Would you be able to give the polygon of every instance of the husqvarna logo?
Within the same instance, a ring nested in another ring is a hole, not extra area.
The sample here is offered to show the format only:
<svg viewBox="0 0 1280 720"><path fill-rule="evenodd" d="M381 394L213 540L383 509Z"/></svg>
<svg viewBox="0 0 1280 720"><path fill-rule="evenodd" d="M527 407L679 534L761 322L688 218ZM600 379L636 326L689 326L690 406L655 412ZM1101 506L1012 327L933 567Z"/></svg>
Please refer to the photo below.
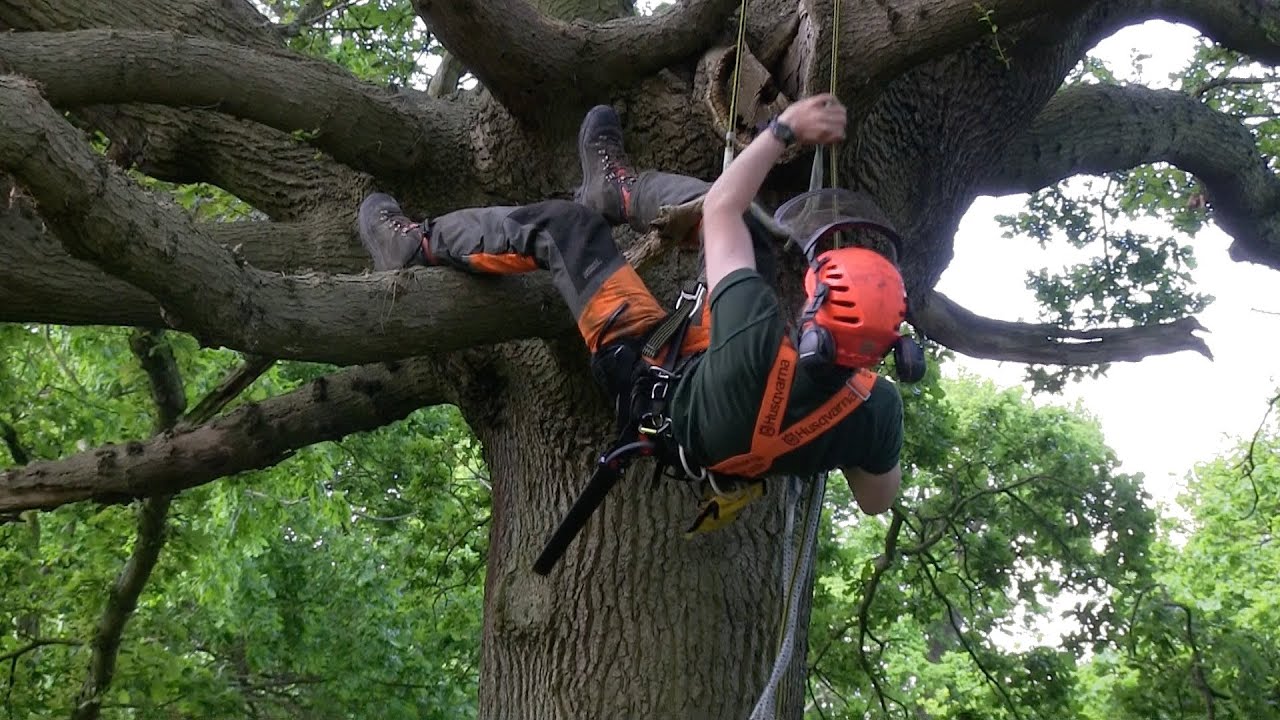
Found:
<svg viewBox="0 0 1280 720"><path fill-rule="evenodd" d="M780 359L769 401L768 409L758 430L758 434L765 437L771 437L775 435L779 417L784 407L787 396L787 391L790 386L790 375L792 371L792 361L788 359Z"/></svg>
<svg viewBox="0 0 1280 720"><path fill-rule="evenodd" d="M811 436L825 432L833 422L846 412L850 405L861 400L855 396L847 394L839 402L817 417L810 420L802 426L789 429L782 438L786 445L794 447L803 443Z"/></svg>

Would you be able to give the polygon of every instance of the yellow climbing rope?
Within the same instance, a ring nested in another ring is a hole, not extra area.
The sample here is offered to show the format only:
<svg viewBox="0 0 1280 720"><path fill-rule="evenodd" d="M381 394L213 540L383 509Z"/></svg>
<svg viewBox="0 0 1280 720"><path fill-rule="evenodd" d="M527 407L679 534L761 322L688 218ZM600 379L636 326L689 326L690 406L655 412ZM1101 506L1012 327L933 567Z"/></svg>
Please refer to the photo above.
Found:
<svg viewBox="0 0 1280 720"><path fill-rule="evenodd" d="M734 139L736 123L737 104L739 92L742 58L745 45L745 37L747 10L747 0L741 0L739 12L739 23L735 49L735 57L729 109L725 133L725 146L723 159L722 170L727 169L734 157Z"/></svg>

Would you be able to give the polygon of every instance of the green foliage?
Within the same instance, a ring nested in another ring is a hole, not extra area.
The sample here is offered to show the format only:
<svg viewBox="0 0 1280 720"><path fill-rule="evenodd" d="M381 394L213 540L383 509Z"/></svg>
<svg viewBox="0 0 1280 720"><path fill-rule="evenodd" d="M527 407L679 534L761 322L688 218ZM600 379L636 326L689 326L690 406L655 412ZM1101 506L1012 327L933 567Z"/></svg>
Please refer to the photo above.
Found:
<svg viewBox="0 0 1280 720"><path fill-rule="evenodd" d="M1034 707L1043 716L1079 716L1075 671L1079 647L1116 612L1105 594L1149 579L1149 547L1156 521L1137 478L1115 472L1116 459L1104 444L1096 423L1077 410L1035 406L1017 390L1000 390L971 378L944 384L936 376L905 392L908 466L899 524L883 517L857 517L851 508L849 491L836 481L831 491L829 534L822 544L811 634L811 689L817 703L812 717L838 718L926 713L931 718L1005 718ZM1073 645L1015 651L992 642L993 632L1028 632L1055 599L1064 595L1092 598L1072 609L1073 620L1085 629ZM872 559L893 546L897 561L878 572ZM1030 612L1026 625L1017 619Z"/></svg>
<svg viewBox="0 0 1280 720"><path fill-rule="evenodd" d="M1027 210L1017 215L997 218L1007 229L1005 237L1020 235L1036 240L1042 247L1062 241L1077 249L1096 249L1098 254L1086 262L1056 273L1047 268L1028 274L1028 285L1041 305L1044 320L1065 328L1087 328L1133 324L1142 325L1167 322L1201 311L1213 298L1192 291L1195 262L1192 248L1173 237L1155 237L1130 230L1112 230L1122 217L1170 215L1175 229L1194 234L1203 224L1203 217L1170 206L1176 194L1192 181L1188 175L1174 169L1149 167L1107 176L1104 189L1095 192L1093 180L1082 181L1082 194L1067 195L1060 185L1032 195Z"/></svg>
<svg viewBox="0 0 1280 720"><path fill-rule="evenodd" d="M258 6L278 23L288 38L290 49L334 61L362 79L385 85L425 87L430 75L427 71L427 60L444 52L426 30L408 0L365 0L361 2L348 2L341 0L282 0L278 2L257 2Z"/></svg>
<svg viewBox="0 0 1280 720"><path fill-rule="evenodd" d="M1280 79L1274 68L1252 64L1244 55L1203 42L1199 47L1192 63L1179 79L1182 89L1200 98L1209 107L1238 118L1252 131L1264 157L1273 171L1277 169L1277 158L1280 142L1280 99L1275 92Z"/></svg>
<svg viewBox="0 0 1280 720"><path fill-rule="evenodd" d="M1280 511L1280 436L1272 429L1235 455L1200 467L1187 490L1188 515L1152 547L1155 521L1137 478L1119 473L1094 421L1076 409L1035 405L1019 390L1001 390L971 378L943 382L935 362L925 383L904 388L907 474L899 519L858 515L847 487L836 478L826 505L810 637L812 717L1081 718L1179 717L1186 708L1205 713L1211 696L1219 718L1273 718L1279 697L1280 558L1272 541ZM375 432L307 448L271 470L244 474L180 494L168 522L168 542L125 636L115 680L104 696L104 718L378 717L447 718L475 716L489 497L477 443L453 408L433 408ZM133 509L77 504L0 526L0 574L11 579L0 590L0 657L40 640L57 641L11 659L12 685L0 705L6 718L65 716L86 676L91 638L110 587L132 549L136 531ZM150 432L150 398L123 331L0 325L0 422L14 431L0 464L13 465L16 456L53 457ZM234 352L201 350L190 338L171 336L192 404L241 361ZM252 385L242 403L286 392L331 368L284 362ZM1062 642L1036 638L1035 627L1066 608ZM894 562L875 563L891 542Z"/></svg>
<svg viewBox="0 0 1280 720"><path fill-rule="evenodd" d="M104 698L103 718L383 717L388 718L449 718L474 716L488 497L478 446L454 408L426 409L378 431L308 448L270 470L245 474L184 493L174 502L165 549L124 638L116 679ZM12 681L0 702L3 717L38 718L67 714L88 671L89 640L104 608L107 592L131 551L137 528L131 508L77 504L0 526L0 576L19 579L0 586L0 645L0 657L38 640L61 640L12 659ZM34 458L55 458L106 443L147 436L153 421L146 381L129 350L126 331L0 325L0 423L13 429L17 446L0 453L0 468L14 465L13 450ZM172 336L192 404L240 361L234 352L200 350L190 338ZM291 390L326 367L286 362L256 382L242 401L252 401Z"/></svg>
<svg viewBox="0 0 1280 720"><path fill-rule="evenodd" d="M1280 718L1280 567L1280 549L1274 541L1280 526L1280 432L1274 423L1253 442L1242 444L1231 454L1195 468L1181 502L1189 515L1171 520L1156 553L1160 569L1150 586L1123 600L1125 621L1115 628L1124 637L1094 661L1092 669L1106 702L1093 717L1121 719L1159 717Z"/></svg>

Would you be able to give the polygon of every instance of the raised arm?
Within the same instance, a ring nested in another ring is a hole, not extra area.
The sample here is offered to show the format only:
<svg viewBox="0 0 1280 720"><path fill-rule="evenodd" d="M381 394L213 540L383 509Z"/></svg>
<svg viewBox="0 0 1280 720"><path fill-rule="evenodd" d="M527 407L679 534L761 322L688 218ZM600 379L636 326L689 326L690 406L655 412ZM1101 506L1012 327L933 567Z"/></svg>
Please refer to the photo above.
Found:
<svg viewBox="0 0 1280 720"><path fill-rule="evenodd" d="M822 94L805 99L790 106L777 118L768 131L761 133L721 175L709 190L703 202L703 228L708 289L713 293L720 280L733 271L742 268L754 268L754 257L749 234L743 216L769 172L789 143L785 138L789 132L794 141L805 144L828 144L844 139L847 118L844 106L832 95Z"/></svg>

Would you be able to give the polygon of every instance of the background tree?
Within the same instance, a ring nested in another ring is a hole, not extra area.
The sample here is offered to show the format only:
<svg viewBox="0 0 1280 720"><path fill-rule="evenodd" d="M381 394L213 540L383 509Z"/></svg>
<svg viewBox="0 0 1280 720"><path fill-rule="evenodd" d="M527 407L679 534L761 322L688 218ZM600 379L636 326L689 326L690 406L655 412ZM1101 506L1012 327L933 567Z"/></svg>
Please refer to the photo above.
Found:
<svg viewBox="0 0 1280 720"><path fill-rule="evenodd" d="M1279 435L1274 420L1231 453L1196 467L1181 502L1188 516L1168 521L1164 541L1156 546L1153 582L1120 599L1113 642L1085 668L1095 687L1090 717L1130 718L1149 717L1274 718L1280 716L1280 638L1276 637L1280 619L1276 576L1280 552L1275 543L1280 493Z"/></svg>
<svg viewBox="0 0 1280 720"><path fill-rule="evenodd" d="M838 43L840 97L853 109L850 140L839 149L840 178L873 194L908 240L902 261L917 327L940 344L971 355L1075 367L1204 347L1183 307L1127 314L1113 303L1090 315L1060 311L1041 325L976 318L932 289L947 264L958 219L977 194L1038 190L1079 172L1108 173L1162 160L1195 174L1197 184L1165 186L1235 236L1234 257L1277 267L1274 185L1261 125L1244 123L1219 93L1240 89L1225 81L1205 93L1065 82L1093 42L1119 28L1157 16L1195 24L1224 48L1265 64L1274 61L1273 9L1245 2L960 2L896 7L850 3L836 27L829 3L750 3L747 47L761 70L739 117L725 118L735 2L691 0L660 13L591 23L555 19L630 13L625 4L422 1L412 5L431 35L408 33L409 9L401 4L196 2L179 5L130 0L119 2L0 2L0 89L0 168L7 170L0 250L9 272L0 291L0 320L164 328L261 358L317 361L350 367L304 374L207 423L144 439L149 420L92 430L13 460L24 467L0 474L0 511L9 515L79 501L167 495L243 471L270 467L303 447L400 420L421 407L451 402L474 429L493 479L478 712L483 716L577 715L744 716L767 672L776 615L781 512L776 496L728 533L693 544L676 539L693 497L685 487L622 487L549 582L530 576L527 567L603 440L608 418L562 306L542 277L495 282L432 269L368 276L351 222L360 197L374 187L395 192L416 213L438 213L466 205L568 196L578 179L571 158L575 126L587 105L608 100L620 107L639 164L713 177L722 127L749 130L782 101L825 88L831 42ZM1179 274L1186 254L1133 236L1123 257L1137 296L1181 287L1152 265ZM412 90L437 40L480 85L461 91L444 78L431 94ZM647 258L645 277L662 292L693 272L693 257L673 250ZM204 183L236 198L195 214L172 202L167 183ZM774 200L803 188L807 161L799 156L776 172L766 193ZM45 429L24 414L10 423L19 442L44 443ZM1142 195L1125 212L1159 207ZM46 536L31 515L29 544ZM913 580L937 582L925 562ZM899 519L926 528L928 514ZM30 404L39 386L19 386ZM980 475L956 475L959 489ZM87 629L63 640L85 643Z"/></svg>

